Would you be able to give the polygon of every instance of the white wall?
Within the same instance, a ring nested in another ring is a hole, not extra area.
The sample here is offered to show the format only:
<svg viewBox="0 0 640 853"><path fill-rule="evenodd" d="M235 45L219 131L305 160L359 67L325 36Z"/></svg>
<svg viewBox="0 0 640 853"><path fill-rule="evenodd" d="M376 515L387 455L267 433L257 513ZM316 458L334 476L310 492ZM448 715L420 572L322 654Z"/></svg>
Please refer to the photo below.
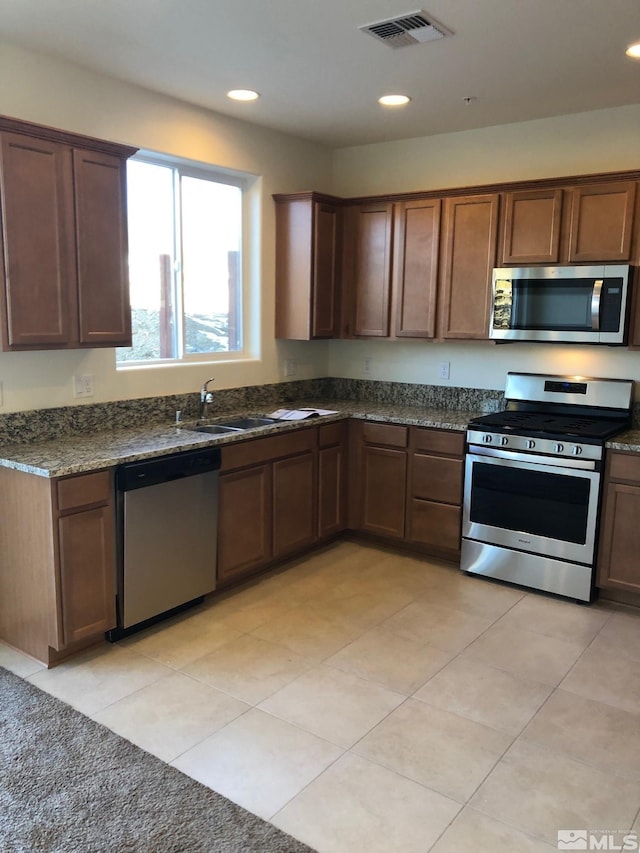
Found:
<svg viewBox="0 0 640 853"><path fill-rule="evenodd" d="M321 343L276 342L273 337L274 317L275 227L272 193L328 188L331 174L331 152L325 148L213 113L7 44L0 44L0 114L240 171L258 176L252 201L252 217L259 226L260 240L252 248L248 271L250 292L246 311L262 332L262 350L255 352L253 361L116 371L114 349L58 352L0 353L0 374L3 396L0 412L76 404L72 394L72 376L87 373L94 374L95 396L91 402L196 391L204 379L215 375L218 389L281 381L284 358L295 358L298 363L297 379L324 376L327 372L327 344Z"/></svg>
<svg viewBox="0 0 640 853"><path fill-rule="evenodd" d="M478 185L487 183L635 169L640 169L640 105L443 135L342 149L334 152L333 192L344 197ZM610 347L514 344L497 346L487 342L451 343L372 341L332 341L329 354L329 375L363 379L365 358L372 358L370 378L406 382L503 389L506 371L551 372L638 379L637 397L640 397L640 353ZM450 380L438 379L438 363L450 361Z"/></svg>

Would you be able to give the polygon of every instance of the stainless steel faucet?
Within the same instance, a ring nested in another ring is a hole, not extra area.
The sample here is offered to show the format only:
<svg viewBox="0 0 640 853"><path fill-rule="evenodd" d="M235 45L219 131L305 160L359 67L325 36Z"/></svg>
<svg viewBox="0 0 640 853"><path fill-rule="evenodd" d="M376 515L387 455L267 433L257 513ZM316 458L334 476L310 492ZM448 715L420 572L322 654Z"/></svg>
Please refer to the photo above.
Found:
<svg viewBox="0 0 640 853"><path fill-rule="evenodd" d="M199 420L205 419L208 404L212 403L214 398L213 392L208 390L208 385L215 380L210 377L203 385L200 392L200 409Z"/></svg>

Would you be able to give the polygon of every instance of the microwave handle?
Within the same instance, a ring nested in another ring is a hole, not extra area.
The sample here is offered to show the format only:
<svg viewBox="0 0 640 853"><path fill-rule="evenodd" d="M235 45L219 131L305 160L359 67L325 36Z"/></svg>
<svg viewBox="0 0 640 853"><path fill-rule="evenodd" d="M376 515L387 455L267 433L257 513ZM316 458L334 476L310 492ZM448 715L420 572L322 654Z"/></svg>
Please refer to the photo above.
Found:
<svg viewBox="0 0 640 853"><path fill-rule="evenodd" d="M593 331L599 331L600 327L600 306L603 283L603 279L596 279L594 284L591 301L591 326Z"/></svg>

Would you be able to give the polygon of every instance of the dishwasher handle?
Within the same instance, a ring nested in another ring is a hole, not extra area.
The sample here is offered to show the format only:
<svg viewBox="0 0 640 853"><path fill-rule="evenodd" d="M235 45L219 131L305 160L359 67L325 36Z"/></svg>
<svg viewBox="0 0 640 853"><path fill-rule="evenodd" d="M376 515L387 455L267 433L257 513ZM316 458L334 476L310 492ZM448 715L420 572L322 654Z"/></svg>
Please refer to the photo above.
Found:
<svg viewBox="0 0 640 853"><path fill-rule="evenodd" d="M126 492L196 475L218 470L221 463L221 452L219 447L208 447L203 449L182 452L121 465L116 469L116 487L119 492Z"/></svg>

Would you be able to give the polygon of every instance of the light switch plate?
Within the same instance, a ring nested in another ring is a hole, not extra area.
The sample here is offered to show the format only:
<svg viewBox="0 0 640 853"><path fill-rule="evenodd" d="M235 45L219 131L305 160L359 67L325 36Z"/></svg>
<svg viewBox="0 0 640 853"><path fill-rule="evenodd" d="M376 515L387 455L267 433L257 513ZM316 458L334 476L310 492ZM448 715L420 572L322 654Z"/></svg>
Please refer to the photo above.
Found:
<svg viewBox="0 0 640 853"><path fill-rule="evenodd" d="M92 374L74 375L73 386L74 398L87 397L94 397L94 378Z"/></svg>
<svg viewBox="0 0 640 853"><path fill-rule="evenodd" d="M450 362L444 361L438 363L438 378L448 380L450 377Z"/></svg>
<svg viewBox="0 0 640 853"><path fill-rule="evenodd" d="M285 377L291 377L296 375L297 369L297 363L296 359L291 358L285 359L284 366L284 373Z"/></svg>

